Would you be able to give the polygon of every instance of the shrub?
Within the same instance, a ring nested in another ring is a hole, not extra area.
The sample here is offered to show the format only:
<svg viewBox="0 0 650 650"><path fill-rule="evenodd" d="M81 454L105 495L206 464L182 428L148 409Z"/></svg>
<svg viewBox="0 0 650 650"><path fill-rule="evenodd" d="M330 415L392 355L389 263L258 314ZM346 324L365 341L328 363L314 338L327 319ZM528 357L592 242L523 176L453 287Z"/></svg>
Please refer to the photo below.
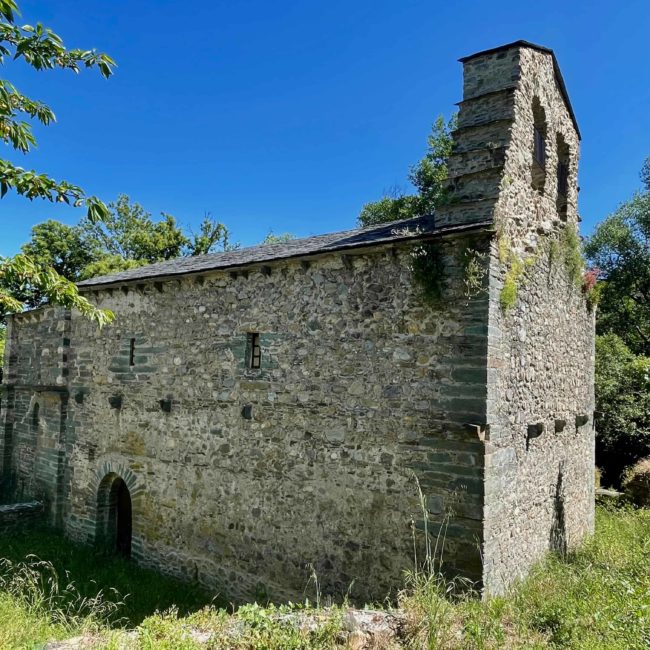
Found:
<svg viewBox="0 0 650 650"><path fill-rule="evenodd" d="M620 337L614 334L607 334L596 338L596 452L597 464L603 471L604 483L619 486L624 469L642 458L650 456L650 358L632 353Z"/></svg>
<svg viewBox="0 0 650 650"><path fill-rule="evenodd" d="M650 457L639 461L625 472L623 483L626 495L632 502L641 507L650 507Z"/></svg>

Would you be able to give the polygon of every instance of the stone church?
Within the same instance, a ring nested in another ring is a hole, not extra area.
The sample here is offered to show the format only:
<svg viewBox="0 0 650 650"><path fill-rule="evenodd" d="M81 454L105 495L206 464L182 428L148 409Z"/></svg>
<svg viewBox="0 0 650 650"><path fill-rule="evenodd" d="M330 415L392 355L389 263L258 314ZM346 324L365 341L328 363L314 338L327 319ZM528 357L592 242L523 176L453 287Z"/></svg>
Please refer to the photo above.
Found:
<svg viewBox="0 0 650 650"><path fill-rule="evenodd" d="M326 593L380 599L399 588L427 532L443 549L443 570L475 580L488 592L500 593L550 549L564 550L577 544L594 526L594 317L576 267L579 130L555 55L544 47L520 41L463 58L464 87L449 169L449 200L434 214L413 220L155 264L80 283L80 291L97 305L115 311L116 321L101 330L74 312L52 306L11 316L1 401L2 487L5 501L39 498L49 521L77 541L106 546L144 565L203 584L237 599L263 594L277 599L303 596L313 566Z"/></svg>

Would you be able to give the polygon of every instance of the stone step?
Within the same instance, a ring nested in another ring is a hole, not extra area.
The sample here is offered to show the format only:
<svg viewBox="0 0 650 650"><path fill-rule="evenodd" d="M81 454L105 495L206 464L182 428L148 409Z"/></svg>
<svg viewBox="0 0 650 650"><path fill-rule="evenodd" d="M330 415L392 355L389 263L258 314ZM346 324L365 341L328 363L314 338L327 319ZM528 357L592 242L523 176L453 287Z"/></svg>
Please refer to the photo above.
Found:
<svg viewBox="0 0 650 650"><path fill-rule="evenodd" d="M479 173L489 169L500 169L504 166L506 149L504 146L497 148L480 148L463 152L452 153L448 161L448 170L449 178L453 178L473 173Z"/></svg>
<svg viewBox="0 0 650 650"><path fill-rule="evenodd" d="M459 107L458 126L460 128L474 126L498 119L514 120L514 88L507 88L493 92L487 93L477 97L457 103Z"/></svg>
<svg viewBox="0 0 650 650"><path fill-rule="evenodd" d="M496 199L490 198L489 199L455 202L441 208L436 214L436 226L448 226L452 225L478 223L492 220L496 203Z"/></svg>
<svg viewBox="0 0 650 650"><path fill-rule="evenodd" d="M464 175L449 179L445 182L447 187L453 194L454 199L464 202L498 198L500 191L501 176L500 172L502 168L494 168L478 173Z"/></svg>
<svg viewBox="0 0 650 650"><path fill-rule="evenodd" d="M460 59L464 64L463 96L465 99L517 84L521 76L520 51L517 47L488 54L472 59Z"/></svg>
<svg viewBox="0 0 650 650"><path fill-rule="evenodd" d="M454 143L452 151L452 154L464 153L478 149L493 149L501 147L506 147L510 144L512 123L510 120L498 120L470 127L466 127L460 128L453 132Z"/></svg>

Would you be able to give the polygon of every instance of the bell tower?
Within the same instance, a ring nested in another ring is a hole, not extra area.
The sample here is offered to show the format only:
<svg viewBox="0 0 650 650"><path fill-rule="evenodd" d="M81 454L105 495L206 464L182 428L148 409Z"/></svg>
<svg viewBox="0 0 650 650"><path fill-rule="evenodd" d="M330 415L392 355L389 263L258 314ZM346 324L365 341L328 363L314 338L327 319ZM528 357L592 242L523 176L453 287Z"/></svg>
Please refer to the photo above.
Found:
<svg viewBox="0 0 650 650"><path fill-rule="evenodd" d="M454 143L449 163L448 188L450 192L450 202L438 210L435 220L438 226L491 222L495 228L507 233L514 245L526 250L533 246L537 237L563 223L577 222L577 164L580 133L556 58L552 50L524 41L515 42L461 58L464 68L463 98L459 105L458 127L453 135Z"/></svg>

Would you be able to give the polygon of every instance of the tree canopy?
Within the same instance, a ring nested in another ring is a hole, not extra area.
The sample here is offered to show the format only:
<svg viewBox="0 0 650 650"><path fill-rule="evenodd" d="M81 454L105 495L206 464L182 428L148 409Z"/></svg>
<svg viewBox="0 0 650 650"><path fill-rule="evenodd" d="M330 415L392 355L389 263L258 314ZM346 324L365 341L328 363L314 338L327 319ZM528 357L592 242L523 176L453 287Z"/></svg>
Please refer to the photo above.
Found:
<svg viewBox="0 0 650 650"><path fill-rule="evenodd" d="M641 170L641 177L644 187L598 225L593 235L585 242L585 254L601 279L598 285L600 297L596 325L597 329L596 354L596 399L597 463L603 468L607 482L618 484L625 467L650 454L650 157Z"/></svg>
<svg viewBox="0 0 650 650"><path fill-rule="evenodd" d="M619 484L624 470L642 458L650 456L650 357L634 354L620 337L612 332L596 337L596 398L597 464L603 469L606 482Z"/></svg>
<svg viewBox="0 0 650 650"><path fill-rule="evenodd" d="M171 215L163 213L157 222L139 203L131 202L128 196L120 195L116 201L108 205L108 216L99 223L85 217L78 225L70 226L51 219L33 227L30 240L23 245L21 257L30 260L39 267L51 269L65 279L71 282L122 271L130 268L183 256L196 255L232 248L227 227L206 214L197 233L185 232ZM0 279L0 290L29 308L38 307L50 298L37 286L21 278L14 279L7 275Z"/></svg>
<svg viewBox="0 0 650 650"><path fill-rule="evenodd" d="M452 141L452 132L456 124L456 116L453 116L447 123L441 115L434 123L428 139L428 146L424 157L410 169L408 179L416 190L416 194L407 194L394 190L384 195L380 200L365 204L357 220L362 227L429 214L442 204L446 198L444 183L447 177L447 161L451 153Z"/></svg>
<svg viewBox="0 0 650 650"><path fill-rule="evenodd" d="M273 231L270 231L261 243L263 245L270 244L285 243L296 239L296 237L293 233L287 232L276 235Z"/></svg>
<svg viewBox="0 0 650 650"><path fill-rule="evenodd" d="M586 243L585 252L591 264L598 268L602 277L598 334L616 333L634 353L650 356L650 158L645 162L641 175L645 188L623 204L611 215L598 225L593 235Z"/></svg>
<svg viewBox="0 0 650 650"><path fill-rule="evenodd" d="M92 49L67 49L61 37L40 23L33 25L18 25L15 20L19 12L16 0L0 0L0 66L11 62L22 62L38 71L58 69L70 70L76 73L82 68L96 68L105 79L111 76L115 63L109 56ZM0 159L0 198L12 191L30 200L41 199L86 208L87 218L93 223L108 216L107 207L96 197L87 195L81 188L65 180L55 180L45 174L23 168L6 159ZM52 266L42 266L24 253L12 258L0 258L0 285L31 285L52 302L71 308L76 308L83 314L101 324L113 319L111 313L97 309L78 293L73 283L58 274ZM4 144L19 153L26 154L37 144L32 127L33 121L46 127L56 120L53 110L44 102L27 97L7 80L0 80L0 138ZM22 309L22 302L0 288L0 310L15 311Z"/></svg>

